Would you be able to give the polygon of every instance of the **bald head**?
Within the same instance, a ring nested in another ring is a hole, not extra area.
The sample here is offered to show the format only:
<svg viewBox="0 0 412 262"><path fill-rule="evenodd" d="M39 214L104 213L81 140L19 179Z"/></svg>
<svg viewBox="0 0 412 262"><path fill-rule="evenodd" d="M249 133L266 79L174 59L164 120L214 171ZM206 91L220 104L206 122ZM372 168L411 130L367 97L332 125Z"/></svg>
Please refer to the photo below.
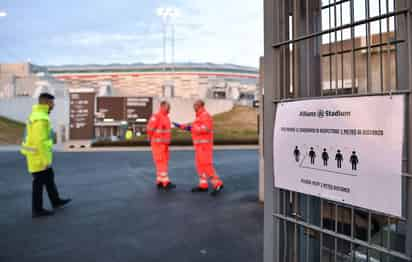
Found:
<svg viewBox="0 0 412 262"><path fill-rule="evenodd" d="M160 109L165 112L168 113L170 112L170 103L167 101L164 100L160 102Z"/></svg>
<svg viewBox="0 0 412 262"><path fill-rule="evenodd" d="M193 107L196 113L200 108L203 108L205 104L203 100L199 99L195 101L193 105Z"/></svg>

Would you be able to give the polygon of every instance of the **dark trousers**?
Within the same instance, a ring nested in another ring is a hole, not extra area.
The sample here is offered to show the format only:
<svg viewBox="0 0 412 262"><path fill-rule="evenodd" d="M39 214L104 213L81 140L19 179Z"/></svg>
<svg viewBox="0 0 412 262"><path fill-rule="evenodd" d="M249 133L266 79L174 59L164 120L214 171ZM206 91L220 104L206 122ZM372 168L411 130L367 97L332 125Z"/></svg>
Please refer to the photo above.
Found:
<svg viewBox="0 0 412 262"><path fill-rule="evenodd" d="M32 189L32 208L33 212L39 211L43 209L43 186L45 186L50 200L53 206L57 204L60 200L59 194L56 185L54 181L54 172L52 168L49 168L40 172L32 173L33 178Z"/></svg>

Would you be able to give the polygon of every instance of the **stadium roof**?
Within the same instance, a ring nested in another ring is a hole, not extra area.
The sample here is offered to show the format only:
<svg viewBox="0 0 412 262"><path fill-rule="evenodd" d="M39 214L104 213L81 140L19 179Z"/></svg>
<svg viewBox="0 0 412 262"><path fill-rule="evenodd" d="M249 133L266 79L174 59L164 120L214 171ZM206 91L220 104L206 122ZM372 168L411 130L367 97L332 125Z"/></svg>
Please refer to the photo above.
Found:
<svg viewBox="0 0 412 262"><path fill-rule="evenodd" d="M137 63L133 64L120 64L98 65L93 64L85 65L75 65L53 66L47 66L49 73L70 73L93 72L107 72L136 71L158 71L163 70L165 64L150 64ZM248 67L230 64L199 63L177 63L174 67L176 71L218 71L233 72L254 74L258 74L258 70L252 67ZM171 72L173 65L171 64L166 64L166 70Z"/></svg>

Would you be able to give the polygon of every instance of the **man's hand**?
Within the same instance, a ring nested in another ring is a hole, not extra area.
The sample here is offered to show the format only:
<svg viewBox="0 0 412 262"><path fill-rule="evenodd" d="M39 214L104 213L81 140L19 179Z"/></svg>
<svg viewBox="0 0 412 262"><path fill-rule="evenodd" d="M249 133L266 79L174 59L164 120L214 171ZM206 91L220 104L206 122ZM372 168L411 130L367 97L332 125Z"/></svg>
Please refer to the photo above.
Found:
<svg viewBox="0 0 412 262"><path fill-rule="evenodd" d="M189 125L184 128L185 130L190 132L192 129L193 128Z"/></svg>

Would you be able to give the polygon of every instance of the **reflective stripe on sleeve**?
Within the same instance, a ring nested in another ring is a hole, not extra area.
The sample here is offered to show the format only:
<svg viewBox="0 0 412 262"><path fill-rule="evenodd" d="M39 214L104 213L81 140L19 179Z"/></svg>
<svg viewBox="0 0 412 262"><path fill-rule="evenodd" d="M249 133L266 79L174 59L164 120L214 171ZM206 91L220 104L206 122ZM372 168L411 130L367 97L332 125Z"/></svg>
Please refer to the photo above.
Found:
<svg viewBox="0 0 412 262"><path fill-rule="evenodd" d="M171 133L171 131L166 129L154 129L153 132L160 134L164 134Z"/></svg>
<svg viewBox="0 0 412 262"><path fill-rule="evenodd" d="M152 139L151 141L157 143L170 143L170 140L168 139L154 138L156 139Z"/></svg>
<svg viewBox="0 0 412 262"><path fill-rule="evenodd" d="M212 142L209 140L199 139L201 140L193 140L193 143L196 144L206 144Z"/></svg>
<svg viewBox="0 0 412 262"><path fill-rule="evenodd" d="M25 146L21 146L21 149L29 152L36 153L38 150L39 149L31 147Z"/></svg>

